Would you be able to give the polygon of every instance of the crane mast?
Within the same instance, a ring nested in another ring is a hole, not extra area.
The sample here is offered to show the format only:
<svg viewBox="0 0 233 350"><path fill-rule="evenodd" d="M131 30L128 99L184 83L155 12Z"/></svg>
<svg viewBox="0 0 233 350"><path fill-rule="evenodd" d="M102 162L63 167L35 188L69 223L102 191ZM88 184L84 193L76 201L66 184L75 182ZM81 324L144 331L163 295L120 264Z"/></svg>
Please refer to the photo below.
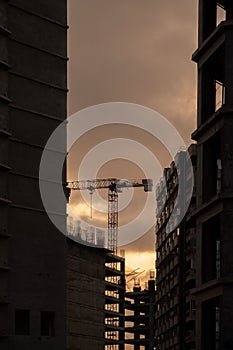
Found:
<svg viewBox="0 0 233 350"><path fill-rule="evenodd" d="M145 192L152 192L153 181L150 179L145 179L123 180L115 178L109 178L107 179L82 180L78 181L68 182L67 187L68 191L75 190L88 190L92 197L93 191L100 189L108 189L108 248L116 254L117 253L118 239L118 195L120 191L121 193L123 188L136 187L144 187Z"/></svg>

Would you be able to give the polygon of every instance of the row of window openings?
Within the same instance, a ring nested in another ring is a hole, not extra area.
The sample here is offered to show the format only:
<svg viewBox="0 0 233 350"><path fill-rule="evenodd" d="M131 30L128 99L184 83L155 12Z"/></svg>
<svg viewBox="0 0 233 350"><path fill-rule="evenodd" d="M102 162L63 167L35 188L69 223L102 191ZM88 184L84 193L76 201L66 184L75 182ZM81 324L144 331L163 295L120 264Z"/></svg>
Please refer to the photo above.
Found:
<svg viewBox="0 0 233 350"><path fill-rule="evenodd" d="M169 283L171 281L176 277L178 276L178 268L177 266L172 270L170 271L172 272L166 273L164 270L163 274L161 271L160 273L160 269L157 269L157 274L161 276L163 276L164 274L165 279L161 284L161 288L166 288L166 287Z"/></svg>
<svg viewBox="0 0 233 350"><path fill-rule="evenodd" d="M180 236L180 228L178 227L171 235L170 233L168 238L167 239L167 234L165 230L161 232L157 235L157 240L162 240L163 242L161 249L162 249L162 253L166 252L166 247L168 250L170 245L175 243L175 239Z"/></svg>
<svg viewBox="0 0 233 350"><path fill-rule="evenodd" d="M158 235L157 233L157 241L162 240L163 244L164 245L165 245L165 241L169 239L167 238L170 238L170 242L175 240L175 239L178 235L179 237L180 231L178 227L176 231L175 229L172 234L167 234L166 230L164 229L161 233L160 231Z"/></svg>
<svg viewBox="0 0 233 350"><path fill-rule="evenodd" d="M178 314L177 310L170 310L160 318L157 322L158 326L163 327L165 327L170 328L172 323L177 323L178 319Z"/></svg>
<svg viewBox="0 0 233 350"><path fill-rule="evenodd" d="M105 310L119 313L119 304L105 304Z"/></svg>
<svg viewBox="0 0 233 350"><path fill-rule="evenodd" d="M107 331L109 332L105 332L105 337L106 339L119 340L119 332L117 331ZM114 349L118 349L117 347Z"/></svg>
<svg viewBox="0 0 233 350"><path fill-rule="evenodd" d="M160 207L158 202L157 211L157 215L156 213L157 219L157 231L160 229L163 224L167 222L173 212L174 208L174 206L175 202L170 202L169 205L164 207L164 201ZM180 215L179 208L175 208L176 212L173 214ZM169 194L167 194L167 197L169 197Z"/></svg>
<svg viewBox="0 0 233 350"><path fill-rule="evenodd" d="M161 301L161 303L165 301L169 298L173 298L177 296L178 296L178 286L173 287L165 296L164 295ZM162 285L158 286L158 290L156 291L159 292L157 293L162 292L162 286L160 286Z"/></svg>
<svg viewBox="0 0 233 350"><path fill-rule="evenodd" d="M176 247L172 250L172 253L171 250L173 247L175 243L174 244L174 240L172 240L164 242L161 248L157 252L157 258L161 258L159 257L164 256L168 253L171 253L173 256L174 254L174 256L179 254L179 249L180 248Z"/></svg>
<svg viewBox="0 0 233 350"><path fill-rule="evenodd" d="M170 249L173 243L175 238L179 236L178 235L173 239L169 238L162 246L160 250L157 251L157 258L160 258L160 256L164 256L168 251L170 254ZM187 252L190 249L195 249L196 247L196 239L194 238L187 243L186 248ZM179 253L179 248L177 247L173 250L172 254L174 255L178 255Z"/></svg>
<svg viewBox="0 0 233 350"><path fill-rule="evenodd" d="M30 311L28 310L16 310L15 313L15 334L18 335L30 335ZM51 336L51 337L55 335L55 314L52 312L41 312L40 317L40 335L43 336Z"/></svg>
<svg viewBox="0 0 233 350"><path fill-rule="evenodd" d="M179 335L179 331L178 327L174 327L174 328L160 335L162 336L158 337L158 340L165 341L169 339Z"/></svg>
<svg viewBox="0 0 233 350"><path fill-rule="evenodd" d="M169 311L168 316L167 314L163 321L166 322L172 319L173 318L178 315L177 311L177 307L176 305L174 309L174 306L173 301L171 299L163 303L157 305L157 309L158 313L160 311L164 312Z"/></svg>

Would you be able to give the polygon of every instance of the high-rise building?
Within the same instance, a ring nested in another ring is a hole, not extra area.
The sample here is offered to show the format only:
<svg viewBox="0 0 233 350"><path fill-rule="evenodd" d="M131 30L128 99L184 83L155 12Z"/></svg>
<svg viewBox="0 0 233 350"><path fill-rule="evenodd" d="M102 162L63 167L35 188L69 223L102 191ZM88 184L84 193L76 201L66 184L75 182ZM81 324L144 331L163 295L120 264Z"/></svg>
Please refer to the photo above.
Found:
<svg viewBox="0 0 233 350"><path fill-rule="evenodd" d="M187 213L181 223L178 222L179 214L175 204L177 199L179 186L186 185L184 188L189 188L188 184L192 179L192 170L187 164L187 151L179 151L176 156L170 167L164 169L164 177L158 185L156 189L157 211L156 240L156 300L155 327L156 349L161 350L179 350L184 348L188 350L195 350L195 300L191 293L195 287L196 274L195 273L195 220L191 214L196 205L196 197L195 186ZM196 160L196 145L192 144L188 150L191 159L195 178ZM167 227L169 221L174 210L176 211L175 221L173 224L174 229L168 232ZM183 174L179 178L176 164L182 165Z"/></svg>
<svg viewBox="0 0 233 350"><path fill-rule="evenodd" d="M233 348L233 328L231 322L233 315L233 218L233 83L233 2L229 0L199 0L199 33L198 48L192 58L198 65L198 106L197 129L193 134L193 139L197 141L197 210L195 214L197 229L197 274L195 295L197 319L196 326L196 349L226 350Z"/></svg>
<svg viewBox="0 0 233 350"><path fill-rule="evenodd" d="M31 349L64 350L66 345L65 299L66 295L66 239L50 221L42 205L39 189L39 166L43 149L50 135L66 117L67 75L67 0L40 0L1 0L0 5L0 167L0 334L0 350L18 349L31 350ZM65 225L65 206L59 214ZM66 147L66 140L61 140L61 146Z"/></svg>

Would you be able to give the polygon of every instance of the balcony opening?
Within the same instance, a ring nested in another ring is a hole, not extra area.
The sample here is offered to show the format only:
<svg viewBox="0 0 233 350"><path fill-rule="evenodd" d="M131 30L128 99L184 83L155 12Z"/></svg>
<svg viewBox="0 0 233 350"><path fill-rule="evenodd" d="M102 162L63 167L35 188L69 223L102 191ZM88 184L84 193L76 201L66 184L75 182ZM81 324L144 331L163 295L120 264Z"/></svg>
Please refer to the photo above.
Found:
<svg viewBox="0 0 233 350"><path fill-rule="evenodd" d="M212 0L205 0L207 1L202 1L202 11L203 15L202 30L202 40L205 40L213 31L216 27L216 10L217 2Z"/></svg>
<svg viewBox="0 0 233 350"><path fill-rule="evenodd" d="M220 248L221 250L220 239L220 217L221 216L217 215L204 223L202 229L202 279L203 283L216 279L220 278L220 267L221 269L220 261L221 255Z"/></svg>
<svg viewBox="0 0 233 350"><path fill-rule="evenodd" d="M225 45L223 44L207 62L203 65L202 72L202 86L201 107L201 111L202 115L201 117L203 123L225 104L225 74L224 69L225 49Z"/></svg>
<svg viewBox="0 0 233 350"><path fill-rule="evenodd" d="M212 0L204 0L202 6L203 19L202 30L202 40L204 41L215 29L222 21L226 21L229 17L230 9L229 10L230 5L226 4L224 0L220 0L216 1Z"/></svg>
<svg viewBox="0 0 233 350"><path fill-rule="evenodd" d="M203 203L207 202L217 194L221 193L222 181L222 172L221 151L221 133L219 132L203 144L203 161L202 165L203 169L202 177L203 189Z"/></svg>
<svg viewBox="0 0 233 350"><path fill-rule="evenodd" d="M55 332L54 330L54 326L55 314L52 312L41 312L41 336L50 336L50 337L54 336Z"/></svg>
<svg viewBox="0 0 233 350"><path fill-rule="evenodd" d="M203 349L219 350L220 348L220 327L221 317L220 298L219 297L203 302L202 307L202 343Z"/></svg>
<svg viewBox="0 0 233 350"><path fill-rule="evenodd" d="M16 310L15 313L15 334L18 335L29 335L30 333L30 314L29 310Z"/></svg>

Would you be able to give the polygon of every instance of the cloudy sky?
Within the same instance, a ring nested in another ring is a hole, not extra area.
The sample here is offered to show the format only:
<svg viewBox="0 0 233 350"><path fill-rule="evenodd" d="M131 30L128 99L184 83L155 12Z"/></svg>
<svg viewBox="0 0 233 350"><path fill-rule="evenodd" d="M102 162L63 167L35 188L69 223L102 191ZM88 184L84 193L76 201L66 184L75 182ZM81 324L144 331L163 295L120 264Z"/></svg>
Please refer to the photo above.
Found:
<svg viewBox="0 0 233 350"><path fill-rule="evenodd" d="M197 0L69 0L69 90L69 115L96 104L116 101L136 103L156 110L168 119L178 130L187 145L191 142L190 135L195 128L196 122L196 66L190 59L197 46ZM122 129L117 130L110 128L100 128L84 136L78 145L75 145L70 157L70 164L78 163L95 144L116 137L124 137L130 133L133 139L133 131ZM148 234L134 243L127 246L128 258L128 265L135 267L135 253L140 252L143 268L150 267L153 260L154 238L153 229ZM141 177L140 170L135 171L132 164L120 164L116 161L111 164L103 165L100 172L103 177L116 175L122 178L135 178L135 174ZM143 133L135 135L135 139L155 153L163 168L169 160L156 140L150 140L150 136ZM77 175L76 167L70 166L69 171L70 180ZM77 194L73 203L78 204L80 198ZM85 207L82 203L83 214L85 217ZM124 222L124 212L122 216Z"/></svg>

